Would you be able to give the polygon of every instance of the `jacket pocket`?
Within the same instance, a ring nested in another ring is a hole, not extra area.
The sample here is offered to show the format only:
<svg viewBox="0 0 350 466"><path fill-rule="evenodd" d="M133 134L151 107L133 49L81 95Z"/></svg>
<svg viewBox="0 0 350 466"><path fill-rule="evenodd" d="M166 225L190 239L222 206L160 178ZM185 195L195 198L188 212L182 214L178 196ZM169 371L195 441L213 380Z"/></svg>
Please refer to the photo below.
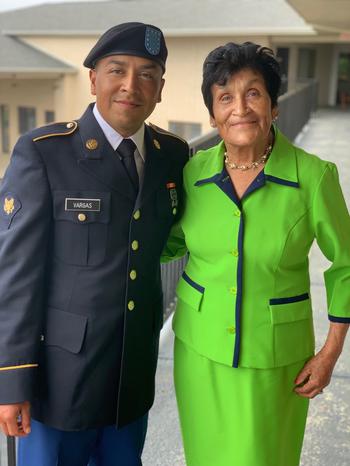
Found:
<svg viewBox="0 0 350 466"><path fill-rule="evenodd" d="M282 302L278 300L279 304L270 304L269 307L271 323L273 327L274 349L274 358L276 366L286 365L312 356L314 349L314 335L311 302L309 296L305 294L302 297L282 298ZM277 302L274 300L270 300L270 302Z"/></svg>
<svg viewBox="0 0 350 466"><path fill-rule="evenodd" d="M110 221L110 193L106 192L100 192L80 191L78 192L56 191L53 193L54 199L54 217L55 221L54 244L54 254L65 263L73 265L84 266L92 266L100 264L104 261L106 254L108 235L108 225Z"/></svg>
<svg viewBox="0 0 350 466"><path fill-rule="evenodd" d="M186 272L183 272L182 276L179 281L176 290L176 294L178 298L191 307L196 310L200 312L200 308L203 297L204 296L205 288L195 282L188 276Z"/></svg>
<svg viewBox="0 0 350 466"><path fill-rule="evenodd" d="M44 334L44 344L47 346L56 346L66 350L72 353L78 354L81 350L85 337L88 317L81 315L63 311L53 308L48 308L46 327Z"/></svg>
<svg viewBox="0 0 350 466"><path fill-rule="evenodd" d="M269 307L270 311L271 321L273 325L286 323L310 318L312 314L310 298L308 293L304 293L306 294L285 298L278 298L270 299L270 305Z"/></svg>

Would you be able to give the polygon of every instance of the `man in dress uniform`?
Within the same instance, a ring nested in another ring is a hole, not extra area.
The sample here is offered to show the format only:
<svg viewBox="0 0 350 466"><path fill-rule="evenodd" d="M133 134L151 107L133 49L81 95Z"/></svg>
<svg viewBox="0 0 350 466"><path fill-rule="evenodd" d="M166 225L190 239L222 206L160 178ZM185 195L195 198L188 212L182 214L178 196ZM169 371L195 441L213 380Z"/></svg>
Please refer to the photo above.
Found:
<svg viewBox="0 0 350 466"><path fill-rule="evenodd" d="M167 51L162 32L156 27L140 23L125 23L112 28L102 35L85 60L84 65L90 69L91 93L97 97L79 120L55 124L34 130L19 139L1 186L0 207L0 426L5 434L19 437L19 466L139 466L147 427L147 414L154 400L154 380L158 350L159 333L162 325L162 296L159 259L170 229L181 211L182 170L188 156L188 146L183 140L145 122L161 98Z"/></svg>

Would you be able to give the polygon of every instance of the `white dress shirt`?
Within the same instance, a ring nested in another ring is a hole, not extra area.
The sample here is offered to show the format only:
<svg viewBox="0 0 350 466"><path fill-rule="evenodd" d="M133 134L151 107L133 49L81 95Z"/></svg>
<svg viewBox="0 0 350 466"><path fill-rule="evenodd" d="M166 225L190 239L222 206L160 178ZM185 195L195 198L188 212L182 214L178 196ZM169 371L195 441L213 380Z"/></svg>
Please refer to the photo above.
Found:
<svg viewBox="0 0 350 466"><path fill-rule="evenodd" d="M136 149L134 155L136 166L137 171L139 178L139 182L141 188L144 174L144 167L146 155L144 139L145 126L143 124L136 133L129 137L136 145ZM104 120L98 109L96 103L93 109L93 113L106 138L112 147L114 151L117 149L124 138Z"/></svg>

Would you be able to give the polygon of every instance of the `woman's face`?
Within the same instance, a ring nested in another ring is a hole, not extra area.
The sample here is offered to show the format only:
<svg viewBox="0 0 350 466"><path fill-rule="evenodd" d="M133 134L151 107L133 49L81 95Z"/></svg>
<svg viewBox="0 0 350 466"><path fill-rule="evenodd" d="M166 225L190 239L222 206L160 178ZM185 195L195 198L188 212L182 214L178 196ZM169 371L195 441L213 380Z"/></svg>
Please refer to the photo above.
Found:
<svg viewBox="0 0 350 466"><path fill-rule="evenodd" d="M212 85L213 107L213 113L214 117L210 117L212 126L216 127L227 148L230 146L235 148L242 147L251 147L261 151L265 146L267 142L272 120L277 114L277 107L271 109L271 100L265 85L263 76L258 72L249 68L245 68L232 75L223 86L216 84Z"/></svg>

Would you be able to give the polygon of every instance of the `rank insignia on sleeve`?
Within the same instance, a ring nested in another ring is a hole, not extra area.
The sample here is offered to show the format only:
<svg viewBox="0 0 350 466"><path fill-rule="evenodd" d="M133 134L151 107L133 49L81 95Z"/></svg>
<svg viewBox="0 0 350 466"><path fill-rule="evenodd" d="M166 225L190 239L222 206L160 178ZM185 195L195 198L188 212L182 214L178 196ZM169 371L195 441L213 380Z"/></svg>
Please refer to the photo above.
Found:
<svg viewBox="0 0 350 466"><path fill-rule="evenodd" d="M22 206L20 201L14 194L10 193L3 194L2 201L1 217L4 219L7 219L7 223L8 227L11 224L12 220L16 213L20 210Z"/></svg>
<svg viewBox="0 0 350 466"><path fill-rule="evenodd" d="M3 208L6 214L8 215L12 214L15 208L15 201L13 197L5 197Z"/></svg>

